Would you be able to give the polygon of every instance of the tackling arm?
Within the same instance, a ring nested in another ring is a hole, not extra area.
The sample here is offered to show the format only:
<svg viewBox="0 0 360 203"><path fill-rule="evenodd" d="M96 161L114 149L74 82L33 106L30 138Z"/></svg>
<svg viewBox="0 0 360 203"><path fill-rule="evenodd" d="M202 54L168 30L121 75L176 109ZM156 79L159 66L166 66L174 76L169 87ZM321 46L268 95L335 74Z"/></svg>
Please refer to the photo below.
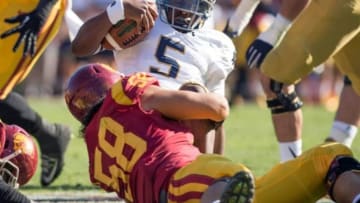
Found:
<svg viewBox="0 0 360 203"><path fill-rule="evenodd" d="M141 101L142 107L146 110L150 110L154 109L160 112L166 116L177 120L200 119L210 119L214 121L222 121L228 116L229 112L229 107L226 99L216 94L210 93L197 93L189 91L166 90L156 86L149 86L144 92L141 97Z"/></svg>

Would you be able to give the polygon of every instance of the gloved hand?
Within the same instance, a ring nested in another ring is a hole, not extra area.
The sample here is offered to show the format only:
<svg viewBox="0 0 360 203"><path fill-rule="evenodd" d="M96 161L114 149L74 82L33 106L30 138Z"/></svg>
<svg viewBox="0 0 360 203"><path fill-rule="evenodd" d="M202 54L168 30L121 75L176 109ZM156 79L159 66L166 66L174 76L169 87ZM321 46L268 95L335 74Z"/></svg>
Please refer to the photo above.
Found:
<svg viewBox="0 0 360 203"><path fill-rule="evenodd" d="M287 30L288 27L290 26L291 22L279 14L278 14L269 29L259 35L257 39L252 42L246 52L246 58L249 68L258 67L258 69L261 65L267 54L272 50L274 46L282 36Z"/></svg>
<svg viewBox="0 0 360 203"><path fill-rule="evenodd" d="M248 68L259 67L262 63L267 54L273 49L273 44L261 39L262 38L256 38L258 39L254 40L247 50L246 53L246 55L247 65L250 67Z"/></svg>
<svg viewBox="0 0 360 203"><path fill-rule="evenodd" d="M28 13L23 13L13 17L7 18L4 20L6 23L13 24L18 23L20 24L6 31L0 35L0 38L5 38L16 33L19 33L19 36L13 47L13 52L16 52L22 42L24 45L23 55L31 54L29 55L34 56L36 49L36 44L39 33L42 27L45 23L48 16L52 8L57 0L40 0L40 1L36 8L32 11Z"/></svg>

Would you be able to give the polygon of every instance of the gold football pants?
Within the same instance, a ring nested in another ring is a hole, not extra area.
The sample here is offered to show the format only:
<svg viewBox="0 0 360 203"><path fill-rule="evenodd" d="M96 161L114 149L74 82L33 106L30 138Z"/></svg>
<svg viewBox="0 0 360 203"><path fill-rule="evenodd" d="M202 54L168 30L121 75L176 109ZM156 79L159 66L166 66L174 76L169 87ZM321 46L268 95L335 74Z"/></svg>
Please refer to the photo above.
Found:
<svg viewBox="0 0 360 203"><path fill-rule="evenodd" d="M254 203L290 203L312 203L324 196L327 192L325 185L325 178L332 161L337 155L347 155L352 156L352 152L344 145L336 143L329 143L320 145L305 152L300 156L293 160L277 165L264 175L255 179L255 194ZM180 202L193 203L200 202L201 194L216 180L223 177L229 177L242 170L248 171L249 169L245 166L241 164L237 164L219 155L210 154L206 154L200 156L190 164L178 170L172 177L168 190L168 202Z"/></svg>
<svg viewBox="0 0 360 203"><path fill-rule="evenodd" d="M329 58L333 56L341 72L349 77L352 82L354 88L360 95L360 62L358 55L360 48L360 0L312 0L308 6L299 15L283 38L266 57L261 67L264 74L275 80L289 84L295 83L312 71L314 67L318 66Z"/></svg>

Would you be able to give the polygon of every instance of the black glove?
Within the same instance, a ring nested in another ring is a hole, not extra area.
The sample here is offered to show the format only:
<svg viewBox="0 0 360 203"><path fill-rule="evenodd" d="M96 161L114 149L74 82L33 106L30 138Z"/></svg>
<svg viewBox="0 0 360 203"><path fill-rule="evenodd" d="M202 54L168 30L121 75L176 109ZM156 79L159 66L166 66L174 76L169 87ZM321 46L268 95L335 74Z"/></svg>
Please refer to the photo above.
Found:
<svg viewBox="0 0 360 203"><path fill-rule="evenodd" d="M246 52L246 58L248 67L251 68L255 67L260 68L261 65L263 61L269 52L273 49L273 45L269 43L264 40L257 38L257 39L253 41L249 47Z"/></svg>
<svg viewBox="0 0 360 203"><path fill-rule="evenodd" d="M52 8L57 1L58 0L40 0L40 1L36 8L32 11L28 13L23 13L16 16L10 18L6 18L4 21L10 24L18 23L20 24L6 31L0 35L2 39L19 32L19 36L13 48L13 52L16 52L20 44L24 42L25 46L24 45L23 55L29 54L32 56L34 56L36 49L36 44L39 32L45 23L47 18L49 15Z"/></svg>

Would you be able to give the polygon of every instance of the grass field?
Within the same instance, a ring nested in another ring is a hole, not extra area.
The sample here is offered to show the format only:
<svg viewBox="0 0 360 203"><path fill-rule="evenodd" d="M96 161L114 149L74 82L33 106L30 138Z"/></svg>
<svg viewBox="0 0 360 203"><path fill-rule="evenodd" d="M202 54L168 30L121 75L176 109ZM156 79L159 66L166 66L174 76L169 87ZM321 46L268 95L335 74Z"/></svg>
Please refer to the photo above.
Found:
<svg viewBox="0 0 360 203"><path fill-rule="evenodd" d="M235 161L243 163L253 170L255 175L262 175L279 161L278 148L271 122L269 111L265 108L261 108L255 105L248 104L233 108L229 117L225 124L227 134L226 155ZM87 153L82 138L78 137L79 123L71 117L66 108L63 99L36 99L32 98L28 100L33 108L50 121L54 121L64 123L68 125L72 128L74 135L66 155L66 165L62 174L52 185L46 188L42 188L39 183L39 178L40 166L36 174L28 184L20 189L25 193L33 196L39 194L51 195L76 194L80 192L86 196L95 193L103 194L100 190L91 185L88 178L87 167ZM303 139L304 150L322 142L329 132L334 114L333 112L328 112L323 107L309 106L304 106L304 120ZM354 153L356 157L360 158L360 148L358 147L360 143L360 139L358 137L353 144Z"/></svg>

